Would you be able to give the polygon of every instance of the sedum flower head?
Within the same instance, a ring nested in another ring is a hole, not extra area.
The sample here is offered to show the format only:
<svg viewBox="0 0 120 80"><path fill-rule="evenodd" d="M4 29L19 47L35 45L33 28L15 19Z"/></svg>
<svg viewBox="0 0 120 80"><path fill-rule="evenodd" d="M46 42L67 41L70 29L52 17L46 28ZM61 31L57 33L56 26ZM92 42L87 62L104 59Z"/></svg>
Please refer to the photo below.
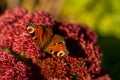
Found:
<svg viewBox="0 0 120 80"><path fill-rule="evenodd" d="M1 51L0 52L0 80L22 80L20 79L30 80L30 78L31 74L32 74L30 70L31 70L31 67L24 63L26 62L22 61L19 61L15 56L10 53L5 52Z"/></svg>
<svg viewBox="0 0 120 80"><path fill-rule="evenodd" d="M101 60L102 53L99 47L96 43L97 41L97 35L85 25L79 24L72 24L63 22L59 23L53 21L50 15L44 12L40 11L33 13L27 13L26 9L20 8L13 8L15 9L10 9L5 11L5 13L0 16L0 67L0 80L23 80L21 79L28 80L47 80L45 79L52 80L93 80L91 79L98 80L110 80L110 79L109 75L104 72L101 68ZM52 28L54 33L60 35L64 37L66 42L66 45L69 51L69 55L65 57L62 57L52 56L46 53L42 52L41 52L40 48L34 41L26 29L26 25L29 23L32 23L50 27L51 28ZM9 50L7 52L6 48L7 49Z"/></svg>

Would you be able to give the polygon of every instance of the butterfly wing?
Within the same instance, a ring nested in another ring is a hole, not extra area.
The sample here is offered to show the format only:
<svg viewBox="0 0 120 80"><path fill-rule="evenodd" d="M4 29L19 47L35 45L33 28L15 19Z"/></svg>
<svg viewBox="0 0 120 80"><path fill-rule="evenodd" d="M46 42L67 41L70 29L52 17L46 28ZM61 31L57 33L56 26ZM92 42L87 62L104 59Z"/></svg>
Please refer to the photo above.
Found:
<svg viewBox="0 0 120 80"><path fill-rule="evenodd" d="M36 43L41 47L41 51L42 50L48 45L51 40L52 35L53 37L53 32L52 31L49 27L40 25L36 25L36 24L29 23L27 26L27 30L33 38Z"/></svg>
<svg viewBox="0 0 120 80"><path fill-rule="evenodd" d="M53 35L52 29L46 26L44 26L43 29L43 40L47 40L45 39L52 37L50 36L54 36Z"/></svg>
<svg viewBox="0 0 120 80"><path fill-rule="evenodd" d="M63 37L59 35L54 35L51 40L51 41L47 47L46 46L45 51L51 54L57 54L57 56L64 56L68 54L68 51L67 51L65 42Z"/></svg>
<svg viewBox="0 0 120 80"><path fill-rule="evenodd" d="M52 38L53 34L52 30L48 27L46 26L41 27L43 28L43 32L42 41L43 39L41 46L40 46L43 51L45 48L50 42Z"/></svg>
<svg viewBox="0 0 120 80"><path fill-rule="evenodd" d="M27 26L27 30L30 34L34 40L37 44L41 45L43 41L43 28L41 26L29 23ZM33 30L32 31L32 29L33 29Z"/></svg>

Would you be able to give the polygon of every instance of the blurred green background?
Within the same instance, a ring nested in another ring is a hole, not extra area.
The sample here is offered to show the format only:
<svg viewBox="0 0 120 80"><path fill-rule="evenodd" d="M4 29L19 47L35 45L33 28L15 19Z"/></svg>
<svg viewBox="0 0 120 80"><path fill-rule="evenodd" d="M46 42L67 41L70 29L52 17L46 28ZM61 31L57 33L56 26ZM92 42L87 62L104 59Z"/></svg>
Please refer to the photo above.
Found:
<svg viewBox="0 0 120 80"><path fill-rule="evenodd" d="M21 6L25 8L30 12L33 12L38 10L42 10L48 12L52 15L55 20L61 21L65 21L73 23L80 23L88 25L88 26L98 34L98 44L101 48L104 54L103 58L102 59L102 65L103 69L107 71L110 75L112 78L112 80L120 80L120 59L120 0L0 0L0 14L4 12L7 8L11 8Z"/></svg>

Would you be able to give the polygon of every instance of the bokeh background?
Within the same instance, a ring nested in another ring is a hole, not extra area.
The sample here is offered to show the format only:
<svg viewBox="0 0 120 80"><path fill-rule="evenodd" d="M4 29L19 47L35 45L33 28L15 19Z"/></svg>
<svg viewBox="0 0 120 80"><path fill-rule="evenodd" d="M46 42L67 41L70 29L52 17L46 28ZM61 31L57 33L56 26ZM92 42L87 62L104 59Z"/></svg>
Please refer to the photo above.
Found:
<svg viewBox="0 0 120 80"><path fill-rule="evenodd" d="M29 13L30 12L34 12L40 10L42 10L48 12L52 15L55 20L60 21L65 21L69 22L74 23L86 24L87 25L98 34L98 44L101 48L103 52L102 63L103 64L101 64L104 70L109 73L112 79L113 80L120 80L120 0L0 0L0 14L4 13L5 10L9 8L19 7L23 7L27 9Z"/></svg>

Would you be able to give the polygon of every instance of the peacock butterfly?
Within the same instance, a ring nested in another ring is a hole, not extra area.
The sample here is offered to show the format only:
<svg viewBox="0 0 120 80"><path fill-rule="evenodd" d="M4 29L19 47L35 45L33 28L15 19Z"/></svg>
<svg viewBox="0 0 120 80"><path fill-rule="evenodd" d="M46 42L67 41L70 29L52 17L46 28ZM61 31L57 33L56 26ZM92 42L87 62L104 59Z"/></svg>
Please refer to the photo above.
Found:
<svg viewBox="0 0 120 80"><path fill-rule="evenodd" d="M60 57L68 55L69 52L68 51L66 47L66 45L65 41L63 37L57 34L54 34L51 28L50 27L34 24L30 23L26 25L28 33L30 34L36 43L40 46L41 50L46 52L50 54L60 56Z"/></svg>

